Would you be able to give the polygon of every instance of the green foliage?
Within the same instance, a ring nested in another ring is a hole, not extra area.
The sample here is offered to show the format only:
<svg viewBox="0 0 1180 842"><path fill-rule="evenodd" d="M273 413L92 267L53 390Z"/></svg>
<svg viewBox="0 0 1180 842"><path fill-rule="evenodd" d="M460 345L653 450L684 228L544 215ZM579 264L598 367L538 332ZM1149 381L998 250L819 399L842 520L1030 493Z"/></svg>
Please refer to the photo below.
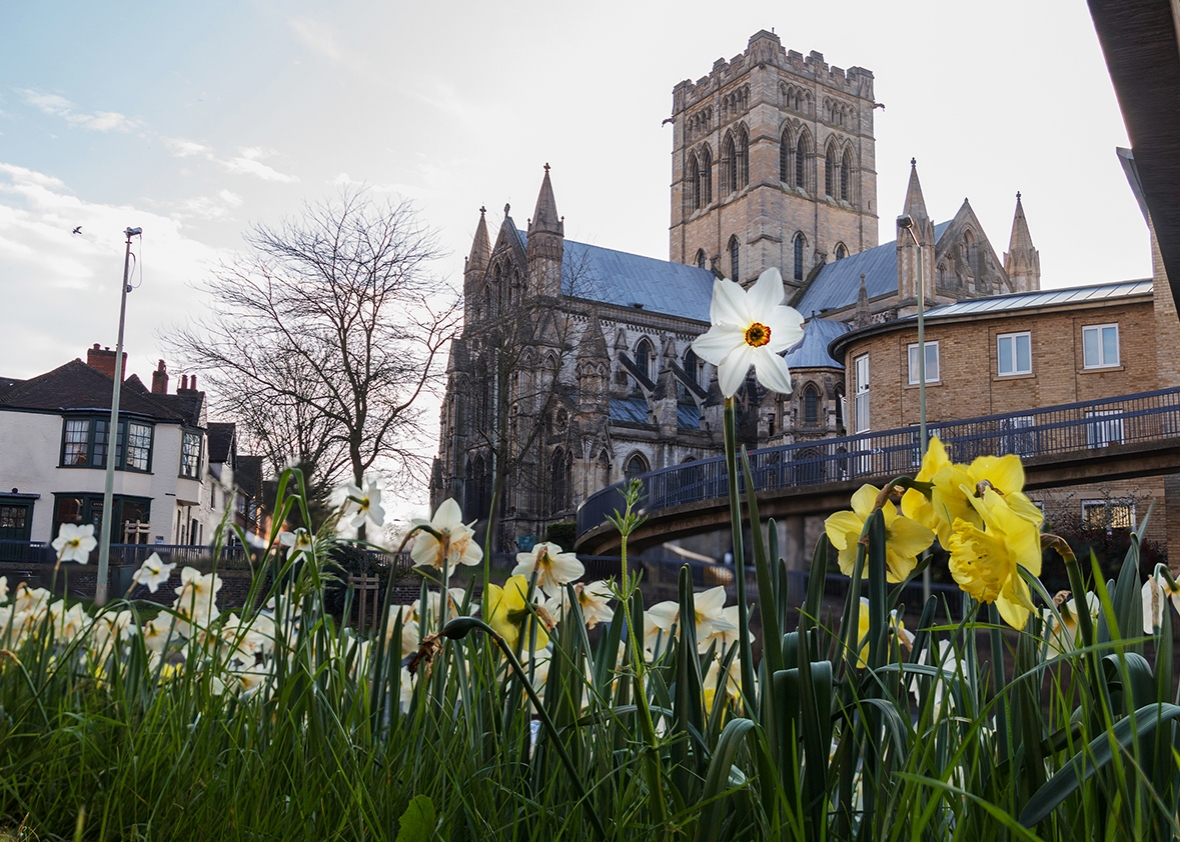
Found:
<svg viewBox="0 0 1180 842"><path fill-rule="evenodd" d="M577 537L577 529L575 521L560 521L547 525L545 536L545 541L557 544L563 547L573 547Z"/></svg>

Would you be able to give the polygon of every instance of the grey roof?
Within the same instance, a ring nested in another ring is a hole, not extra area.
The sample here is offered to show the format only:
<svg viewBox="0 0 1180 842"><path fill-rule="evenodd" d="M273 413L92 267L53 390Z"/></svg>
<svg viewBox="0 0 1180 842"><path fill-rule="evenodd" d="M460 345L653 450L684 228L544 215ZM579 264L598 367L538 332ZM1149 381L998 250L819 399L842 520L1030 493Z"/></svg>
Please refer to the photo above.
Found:
<svg viewBox="0 0 1180 842"><path fill-rule="evenodd" d="M565 290L566 294L603 303L629 307L639 304L647 311L708 322L714 279L713 273L706 269L581 243L566 239L564 243L563 267L570 287ZM517 230L518 235L527 248L527 233Z"/></svg>
<svg viewBox="0 0 1180 842"><path fill-rule="evenodd" d="M1037 291L966 300L927 310L926 319L972 314L1000 312L1056 305L1074 304L1152 294L1153 282L1149 280L1139 280L1053 290Z"/></svg>
<svg viewBox="0 0 1180 842"><path fill-rule="evenodd" d="M839 310L856 303L860 285L860 276L864 273L867 296L871 298L898 292L897 249L896 241L892 241L822 266L795 306L806 318L831 310ZM951 223L946 221L935 226L934 233L936 243Z"/></svg>
<svg viewBox="0 0 1180 842"><path fill-rule="evenodd" d="M790 368L820 368L824 367L843 369L843 363L831 357L828 352L829 343L849 330L849 326L841 322L819 318L813 318L804 325L804 338L785 353L785 360Z"/></svg>
<svg viewBox="0 0 1180 842"><path fill-rule="evenodd" d="M638 424L649 424L648 404L644 397L619 399L613 397L609 403L609 421Z"/></svg>

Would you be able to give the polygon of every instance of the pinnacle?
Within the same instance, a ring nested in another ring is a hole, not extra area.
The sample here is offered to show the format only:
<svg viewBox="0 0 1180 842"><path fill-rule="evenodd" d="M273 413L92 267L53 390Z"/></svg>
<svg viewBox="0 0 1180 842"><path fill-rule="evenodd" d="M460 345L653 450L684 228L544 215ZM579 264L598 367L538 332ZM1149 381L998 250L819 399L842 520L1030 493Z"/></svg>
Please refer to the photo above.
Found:
<svg viewBox="0 0 1180 842"><path fill-rule="evenodd" d="M535 231L563 234L563 223L557 212L555 197L550 178L550 167L547 162L544 167L545 172L530 226L530 232Z"/></svg>
<svg viewBox="0 0 1180 842"><path fill-rule="evenodd" d="M911 216L915 221L928 219L922 191L916 168L916 159L911 159L911 170L903 212Z"/></svg>

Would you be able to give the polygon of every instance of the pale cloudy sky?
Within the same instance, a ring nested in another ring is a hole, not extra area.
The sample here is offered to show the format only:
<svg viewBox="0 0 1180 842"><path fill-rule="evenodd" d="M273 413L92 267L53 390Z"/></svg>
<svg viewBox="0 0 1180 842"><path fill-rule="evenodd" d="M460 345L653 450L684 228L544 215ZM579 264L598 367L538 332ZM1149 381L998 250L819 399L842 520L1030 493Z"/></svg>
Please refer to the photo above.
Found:
<svg viewBox="0 0 1180 842"><path fill-rule="evenodd" d="M274 222L352 181L413 200L450 254L436 267L444 282L457 282L482 203L496 224L506 201L520 223L531 214L544 163L549 162L568 238L666 258L671 129L663 125L677 81L707 75L715 59L740 54L754 31L773 27L790 50L822 52L831 65L867 67L876 77L877 166L883 242L892 239L912 156L916 156L930 214L947 220L968 196L1000 254L1007 244L1016 190L1021 190L1047 288L1150 276L1148 234L1113 153L1127 138L1085 3L1029 0L806 3L596 2L405 3L350 0L334 3L211 0L186 4L4 3L0 17L0 375L30 377L80 355L93 341L114 346L125 226L143 227L142 284L128 299L130 369L144 378L160 354L158 332L205 306L192 287L253 221Z"/></svg>

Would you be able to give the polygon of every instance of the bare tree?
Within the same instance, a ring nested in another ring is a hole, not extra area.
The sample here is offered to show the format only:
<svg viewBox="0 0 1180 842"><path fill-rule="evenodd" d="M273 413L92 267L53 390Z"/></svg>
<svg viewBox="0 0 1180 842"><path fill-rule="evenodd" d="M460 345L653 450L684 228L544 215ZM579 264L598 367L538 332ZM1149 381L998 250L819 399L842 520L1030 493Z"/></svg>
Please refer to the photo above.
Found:
<svg viewBox="0 0 1180 842"><path fill-rule="evenodd" d="M258 445L276 467L300 462L321 488L347 477L357 484L374 469L403 478L424 475L422 412L415 402L437 386L442 351L455 330L458 314L453 295L438 286L428 267L439 254L435 236L420 223L411 205L373 202L364 191L346 191L336 199L305 207L302 214L275 227L257 224L246 238L252 252L217 268L204 288L214 299L214 316L183 330L170 343L177 354L207 374L228 411L242 422L247 439Z"/></svg>

